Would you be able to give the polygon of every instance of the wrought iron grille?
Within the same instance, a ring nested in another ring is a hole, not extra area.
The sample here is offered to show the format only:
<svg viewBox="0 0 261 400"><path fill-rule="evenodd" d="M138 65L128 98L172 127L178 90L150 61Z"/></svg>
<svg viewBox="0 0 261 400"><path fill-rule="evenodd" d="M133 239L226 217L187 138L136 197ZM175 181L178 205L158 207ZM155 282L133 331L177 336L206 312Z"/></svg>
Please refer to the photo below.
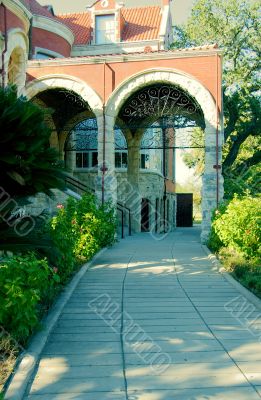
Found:
<svg viewBox="0 0 261 400"><path fill-rule="evenodd" d="M166 129L166 126L162 126L162 123L168 121L167 124L169 124L169 116L171 119L172 127L176 128L181 126L183 127L190 126L192 122L203 125L204 121L202 110L196 100L182 90L177 87L173 87L168 85L159 85L147 87L135 93L125 104L120 111L119 116L120 120L124 122L130 130L134 131L140 128L145 128L151 125L157 121L161 121L161 127Z"/></svg>
<svg viewBox="0 0 261 400"><path fill-rule="evenodd" d="M72 91L66 90L60 90L59 92L64 98L64 99L68 105L72 106L72 105L76 108L80 110L87 110L91 111L91 109L86 101L79 95Z"/></svg>

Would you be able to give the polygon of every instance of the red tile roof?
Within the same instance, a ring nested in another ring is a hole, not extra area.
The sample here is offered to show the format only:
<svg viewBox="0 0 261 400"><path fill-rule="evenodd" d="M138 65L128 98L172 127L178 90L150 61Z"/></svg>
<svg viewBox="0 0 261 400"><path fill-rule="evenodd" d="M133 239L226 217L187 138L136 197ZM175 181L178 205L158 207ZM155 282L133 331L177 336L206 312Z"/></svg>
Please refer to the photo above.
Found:
<svg viewBox="0 0 261 400"><path fill-rule="evenodd" d="M161 7L157 6L149 6L151 7L129 8L122 8L122 14L126 22L122 34L122 40L125 41L153 40L158 38L161 20Z"/></svg>
<svg viewBox="0 0 261 400"><path fill-rule="evenodd" d="M122 34L122 41L128 41L151 40L158 38L161 20L161 7L157 6L153 6L149 7L129 8L122 8L122 14L125 20L125 25ZM75 36L75 44L79 45L88 43L91 38L91 17L89 12L81 12L83 13L63 14L56 16L71 29Z"/></svg>
<svg viewBox="0 0 261 400"><path fill-rule="evenodd" d="M34 15L39 15L45 17L50 18L57 21L57 22L61 22L60 19L53 15L47 8L47 6L42 6L35 0L22 0L23 3L28 10Z"/></svg>
<svg viewBox="0 0 261 400"><path fill-rule="evenodd" d="M37 15L44 16L49 18L53 18L53 16L46 8L42 6L35 0L23 0L23 2L28 10L31 11L32 14Z"/></svg>
<svg viewBox="0 0 261 400"><path fill-rule="evenodd" d="M161 20L161 6L150 6L148 7L122 8L122 14L125 20L125 24L121 37L122 35L121 41L128 41L151 40L158 38ZM66 25L71 29L75 36L75 44L81 45L89 43L91 39L91 16L89 12L74 13L57 15L58 16L53 16L46 6L42 6L35 0L21 0L27 8L29 10L35 15L39 15L53 19Z"/></svg>
<svg viewBox="0 0 261 400"><path fill-rule="evenodd" d="M70 28L74 34L75 38L75 40L74 44L79 44L77 45L86 44L91 41L91 16L89 12L82 12L80 13L79 13L62 14L57 17L59 20Z"/></svg>

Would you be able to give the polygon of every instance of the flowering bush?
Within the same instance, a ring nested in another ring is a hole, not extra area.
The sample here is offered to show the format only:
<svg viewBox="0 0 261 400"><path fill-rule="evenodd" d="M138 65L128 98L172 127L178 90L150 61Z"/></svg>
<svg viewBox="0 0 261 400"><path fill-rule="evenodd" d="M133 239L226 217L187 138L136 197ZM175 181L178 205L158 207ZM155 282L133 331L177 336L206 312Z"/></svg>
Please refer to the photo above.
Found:
<svg viewBox="0 0 261 400"><path fill-rule="evenodd" d="M246 195L240 198L236 196L227 205L223 205L217 211L214 216L212 226L212 232L210 238L210 247L212 241L212 249L213 247L213 241L217 249L223 246L234 249L247 258L256 258L260 257L261 230L260 217L260 199Z"/></svg>
<svg viewBox="0 0 261 400"><path fill-rule="evenodd" d="M66 206L58 205L58 214L51 220L51 236L60 253L60 257L58 261L60 274L62 279L66 279L73 271L77 263L89 260L98 250L105 246L111 245L114 241L116 226L116 222L113 208L108 204L102 206L97 204L94 195L85 194L80 201L70 198L67 201Z"/></svg>
<svg viewBox="0 0 261 400"><path fill-rule="evenodd" d="M93 195L85 195L80 202L70 198L65 206L57 204L58 213L48 226L51 236L50 249L54 256L51 260L43 259L41 253L27 253L20 256L15 256L0 264L0 305L0 325L14 338L19 342L24 344L38 324L44 309L49 306L61 283L65 283L79 263L90 259L100 248L112 244L115 236L116 224L113 210L109 205L98 206Z"/></svg>
<svg viewBox="0 0 261 400"><path fill-rule="evenodd" d="M0 288L1 286L0 299L1 304L0 313L0 324L11 335L20 342L24 342L32 332L37 325L40 313L39 304L41 300L46 300L52 288L59 281L59 277L54 270L49 267L46 259L38 260L33 252L22 256L14 256L0 265Z"/></svg>

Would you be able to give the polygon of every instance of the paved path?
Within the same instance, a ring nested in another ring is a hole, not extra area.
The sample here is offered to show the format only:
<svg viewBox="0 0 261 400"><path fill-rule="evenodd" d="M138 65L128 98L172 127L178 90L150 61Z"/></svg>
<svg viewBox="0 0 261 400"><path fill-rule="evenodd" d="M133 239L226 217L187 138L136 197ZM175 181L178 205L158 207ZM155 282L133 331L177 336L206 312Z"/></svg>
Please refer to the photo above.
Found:
<svg viewBox="0 0 261 400"><path fill-rule="evenodd" d="M156 241L148 234L139 234L121 241L98 258L93 266L82 279L65 308L42 354L39 367L25 398L30 400L70 399L93 400L210 400L256 400L261 398L261 346L258 335L261 331L261 318L257 311L240 311L240 319L234 317L225 305L236 297L240 310L243 298L221 275L216 272L204 253L199 242L199 229L179 229L162 241ZM251 321L255 321L250 331L246 329L246 317ZM229 307L235 306L235 300Z"/></svg>

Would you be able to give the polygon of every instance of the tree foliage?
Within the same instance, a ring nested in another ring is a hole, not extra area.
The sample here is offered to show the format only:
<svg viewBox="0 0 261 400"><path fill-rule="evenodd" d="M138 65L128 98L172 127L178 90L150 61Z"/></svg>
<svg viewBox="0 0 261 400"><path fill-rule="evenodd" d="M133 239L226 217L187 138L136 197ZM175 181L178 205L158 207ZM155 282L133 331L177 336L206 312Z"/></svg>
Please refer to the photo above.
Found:
<svg viewBox="0 0 261 400"><path fill-rule="evenodd" d="M261 159L261 144L260 135L261 131L260 112L260 60L261 50L260 27L260 2L247 0L198 0L193 7L191 16L188 21L186 26L175 28L175 39L172 47L182 47L202 45L216 42L223 51L224 58L223 69L223 83L225 127L224 132L225 140L223 166L223 172L227 182L226 188L232 187L229 182L240 175L245 175L243 180L248 188L253 188L251 181L254 172L256 182L260 176L259 164Z"/></svg>
<svg viewBox="0 0 261 400"><path fill-rule="evenodd" d="M10 196L19 197L33 195L39 192L50 194L50 188L62 188L64 180L62 170L57 160L58 159L56 151L49 146L50 131L44 121L44 112L38 107L23 97L17 98L17 94L14 87L9 87L4 89L0 89L0 158L1 186Z"/></svg>

